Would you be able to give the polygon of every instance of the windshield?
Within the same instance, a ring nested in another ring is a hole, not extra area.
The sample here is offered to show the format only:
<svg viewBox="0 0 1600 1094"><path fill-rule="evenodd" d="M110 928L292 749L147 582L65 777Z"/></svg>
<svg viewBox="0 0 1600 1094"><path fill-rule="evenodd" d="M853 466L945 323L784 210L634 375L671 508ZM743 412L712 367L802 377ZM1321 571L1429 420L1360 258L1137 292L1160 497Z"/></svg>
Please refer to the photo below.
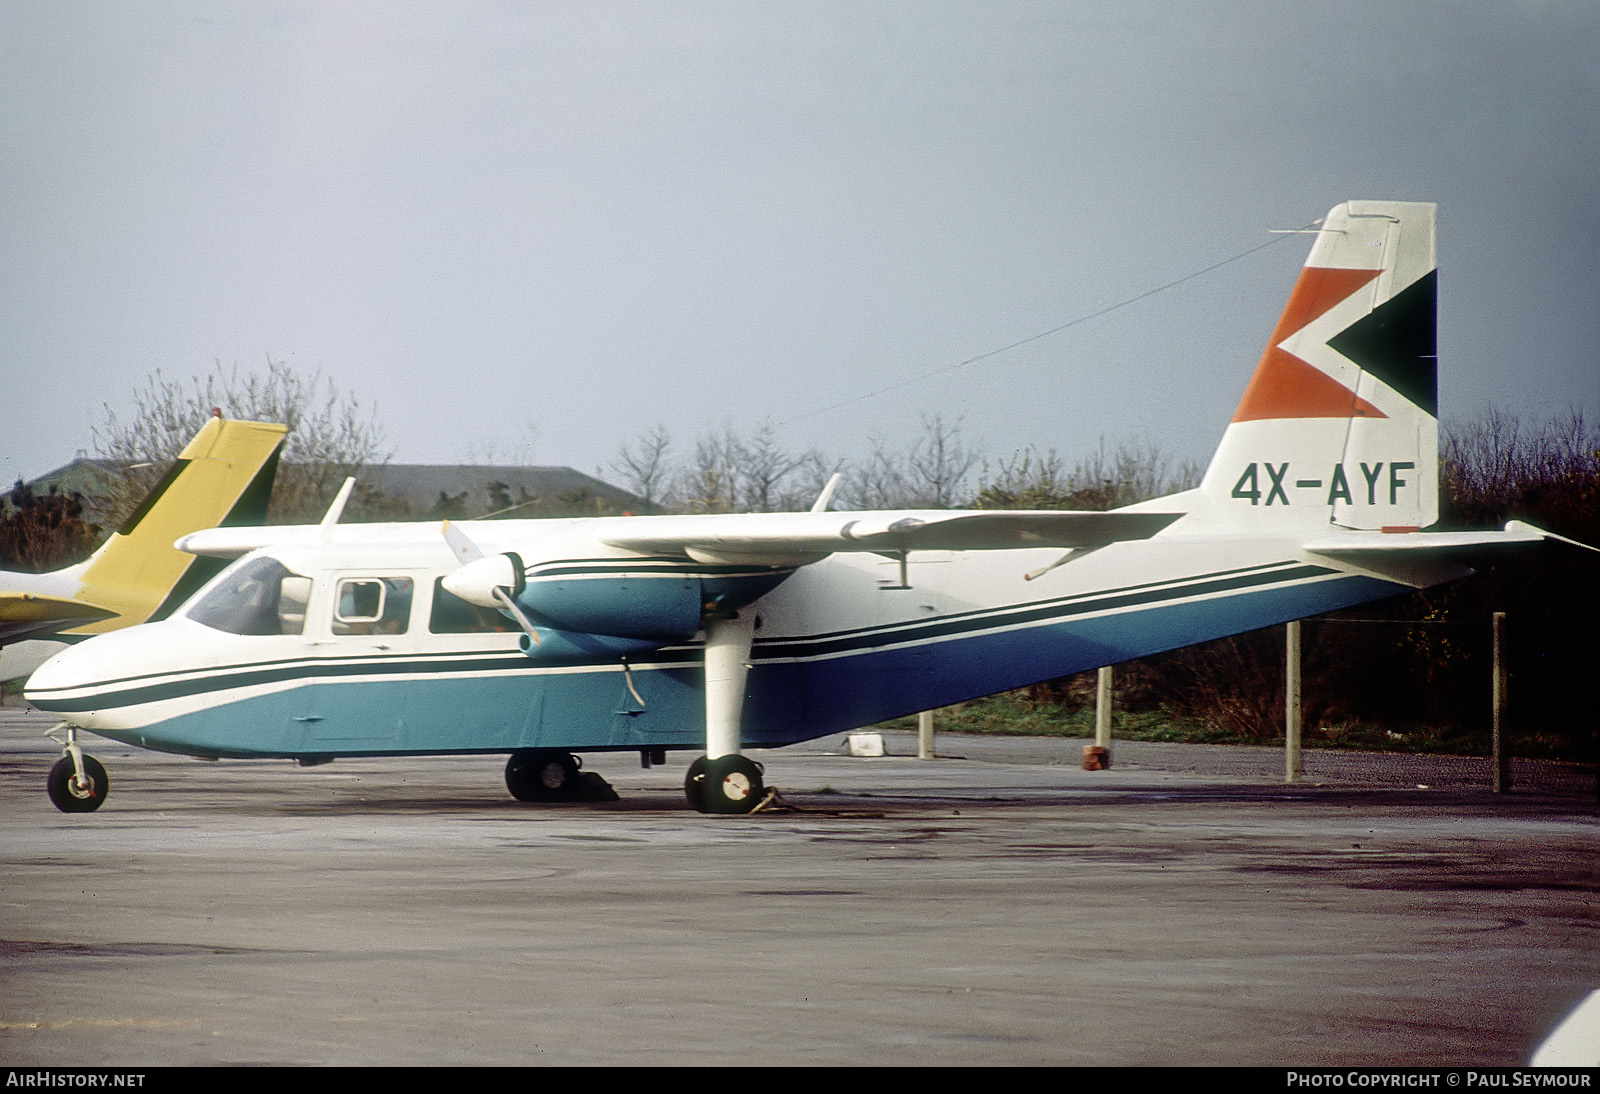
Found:
<svg viewBox="0 0 1600 1094"><path fill-rule="evenodd" d="M303 633L306 604L310 597L311 579L294 573L273 558L260 557L227 574L188 610L187 617L206 626L229 633L243 635L297 635Z"/></svg>

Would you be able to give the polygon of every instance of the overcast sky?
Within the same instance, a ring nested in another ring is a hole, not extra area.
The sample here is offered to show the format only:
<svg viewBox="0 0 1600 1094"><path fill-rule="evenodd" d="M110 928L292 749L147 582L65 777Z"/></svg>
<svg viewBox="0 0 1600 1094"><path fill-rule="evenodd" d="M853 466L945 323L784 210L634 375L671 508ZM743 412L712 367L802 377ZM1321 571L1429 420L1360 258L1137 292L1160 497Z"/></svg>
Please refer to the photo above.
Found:
<svg viewBox="0 0 1600 1094"><path fill-rule="evenodd" d="M1440 203L1442 414L1470 418L1493 406L1541 419L1575 406L1600 419L1600 6L1591 0L1310 2L712 2L400 3L0 0L0 477L37 476L93 445L91 431L157 368L173 378L279 358L374 403L398 462L457 462L479 455L596 470L627 440L662 422L686 448L705 427L775 423L786 446L861 455L872 437L909 442L926 411L962 417L967 440L999 458L1030 444L1074 458L1106 439L1155 442L1178 458L1207 459L1261 351L1309 243L1267 231L1302 226L1347 197ZM948 366L1132 297L1274 238L1282 242L1134 305L959 369ZM891 393L820 409L896 383Z"/></svg>

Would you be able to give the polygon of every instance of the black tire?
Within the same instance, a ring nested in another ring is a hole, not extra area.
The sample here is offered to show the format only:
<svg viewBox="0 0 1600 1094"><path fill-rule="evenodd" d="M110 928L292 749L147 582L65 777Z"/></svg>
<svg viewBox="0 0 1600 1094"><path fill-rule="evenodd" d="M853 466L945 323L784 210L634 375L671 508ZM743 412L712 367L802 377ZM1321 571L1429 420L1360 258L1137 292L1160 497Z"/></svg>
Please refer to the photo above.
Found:
<svg viewBox="0 0 1600 1094"><path fill-rule="evenodd" d="M742 814L750 812L766 795L760 766L742 755L729 755L706 761L701 785L704 793L703 812L722 814Z"/></svg>
<svg viewBox="0 0 1600 1094"><path fill-rule="evenodd" d="M85 776L90 784L87 790L80 790L73 785L75 770L71 756L64 756L55 763L47 777L47 789L51 802L61 811L70 813L91 812L102 806L109 789L109 779L103 766L91 756L83 754L82 759Z"/></svg>
<svg viewBox="0 0 1600 1094"><path fill-rule="evenodd" d="M567 800L577 795L580 782L580 760L568 753L542 750L526 750L512 753L508 759L505 775L508 790L517 800L529 802Z"/></svg>
<svg viewBox="0 0 1600 1094"><path fill-rule="evenodd" d="M686 772L685 781L685 796L690 807L698 812L707 813L704 781L708 759L702 755L693 761Z"/></svg>

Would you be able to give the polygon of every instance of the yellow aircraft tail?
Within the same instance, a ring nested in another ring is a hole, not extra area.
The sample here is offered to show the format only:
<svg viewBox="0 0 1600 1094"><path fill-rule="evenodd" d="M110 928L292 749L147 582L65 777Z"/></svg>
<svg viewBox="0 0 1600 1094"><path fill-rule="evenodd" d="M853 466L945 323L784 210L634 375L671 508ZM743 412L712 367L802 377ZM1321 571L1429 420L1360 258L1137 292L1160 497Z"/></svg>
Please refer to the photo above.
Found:
<svg viewBox="0 0 1600 1094"><path fill-rule="evenodd" d="M64 632L76 635L97 634L165 616L208 579L216 569L173 546L175 540L194 531L211 527L258 523L263 521L287 428L283 425L216 418L211 419L182 451L177 461L128 519L77 573L82 584L76 598L115 612L114 616Z"/></svg>

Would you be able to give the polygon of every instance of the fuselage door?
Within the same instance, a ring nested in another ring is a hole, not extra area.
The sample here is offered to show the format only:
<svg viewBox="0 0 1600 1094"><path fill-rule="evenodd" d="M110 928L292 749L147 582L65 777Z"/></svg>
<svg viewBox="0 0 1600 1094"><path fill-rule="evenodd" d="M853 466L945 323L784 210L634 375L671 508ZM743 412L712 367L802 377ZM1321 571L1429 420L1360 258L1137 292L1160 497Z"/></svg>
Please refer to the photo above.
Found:
<svg viewBox="0 0 1600 1094"><path fill-rule="evenodd" d="M307 626L309 676L315 681L304 690L303 741L306 752L349 753L397 747L405 730L413 648L418 644L412 616L418 579L417 574L373 571L367 572L336 572L326 576L327 597L312 607Z"/></svg>

